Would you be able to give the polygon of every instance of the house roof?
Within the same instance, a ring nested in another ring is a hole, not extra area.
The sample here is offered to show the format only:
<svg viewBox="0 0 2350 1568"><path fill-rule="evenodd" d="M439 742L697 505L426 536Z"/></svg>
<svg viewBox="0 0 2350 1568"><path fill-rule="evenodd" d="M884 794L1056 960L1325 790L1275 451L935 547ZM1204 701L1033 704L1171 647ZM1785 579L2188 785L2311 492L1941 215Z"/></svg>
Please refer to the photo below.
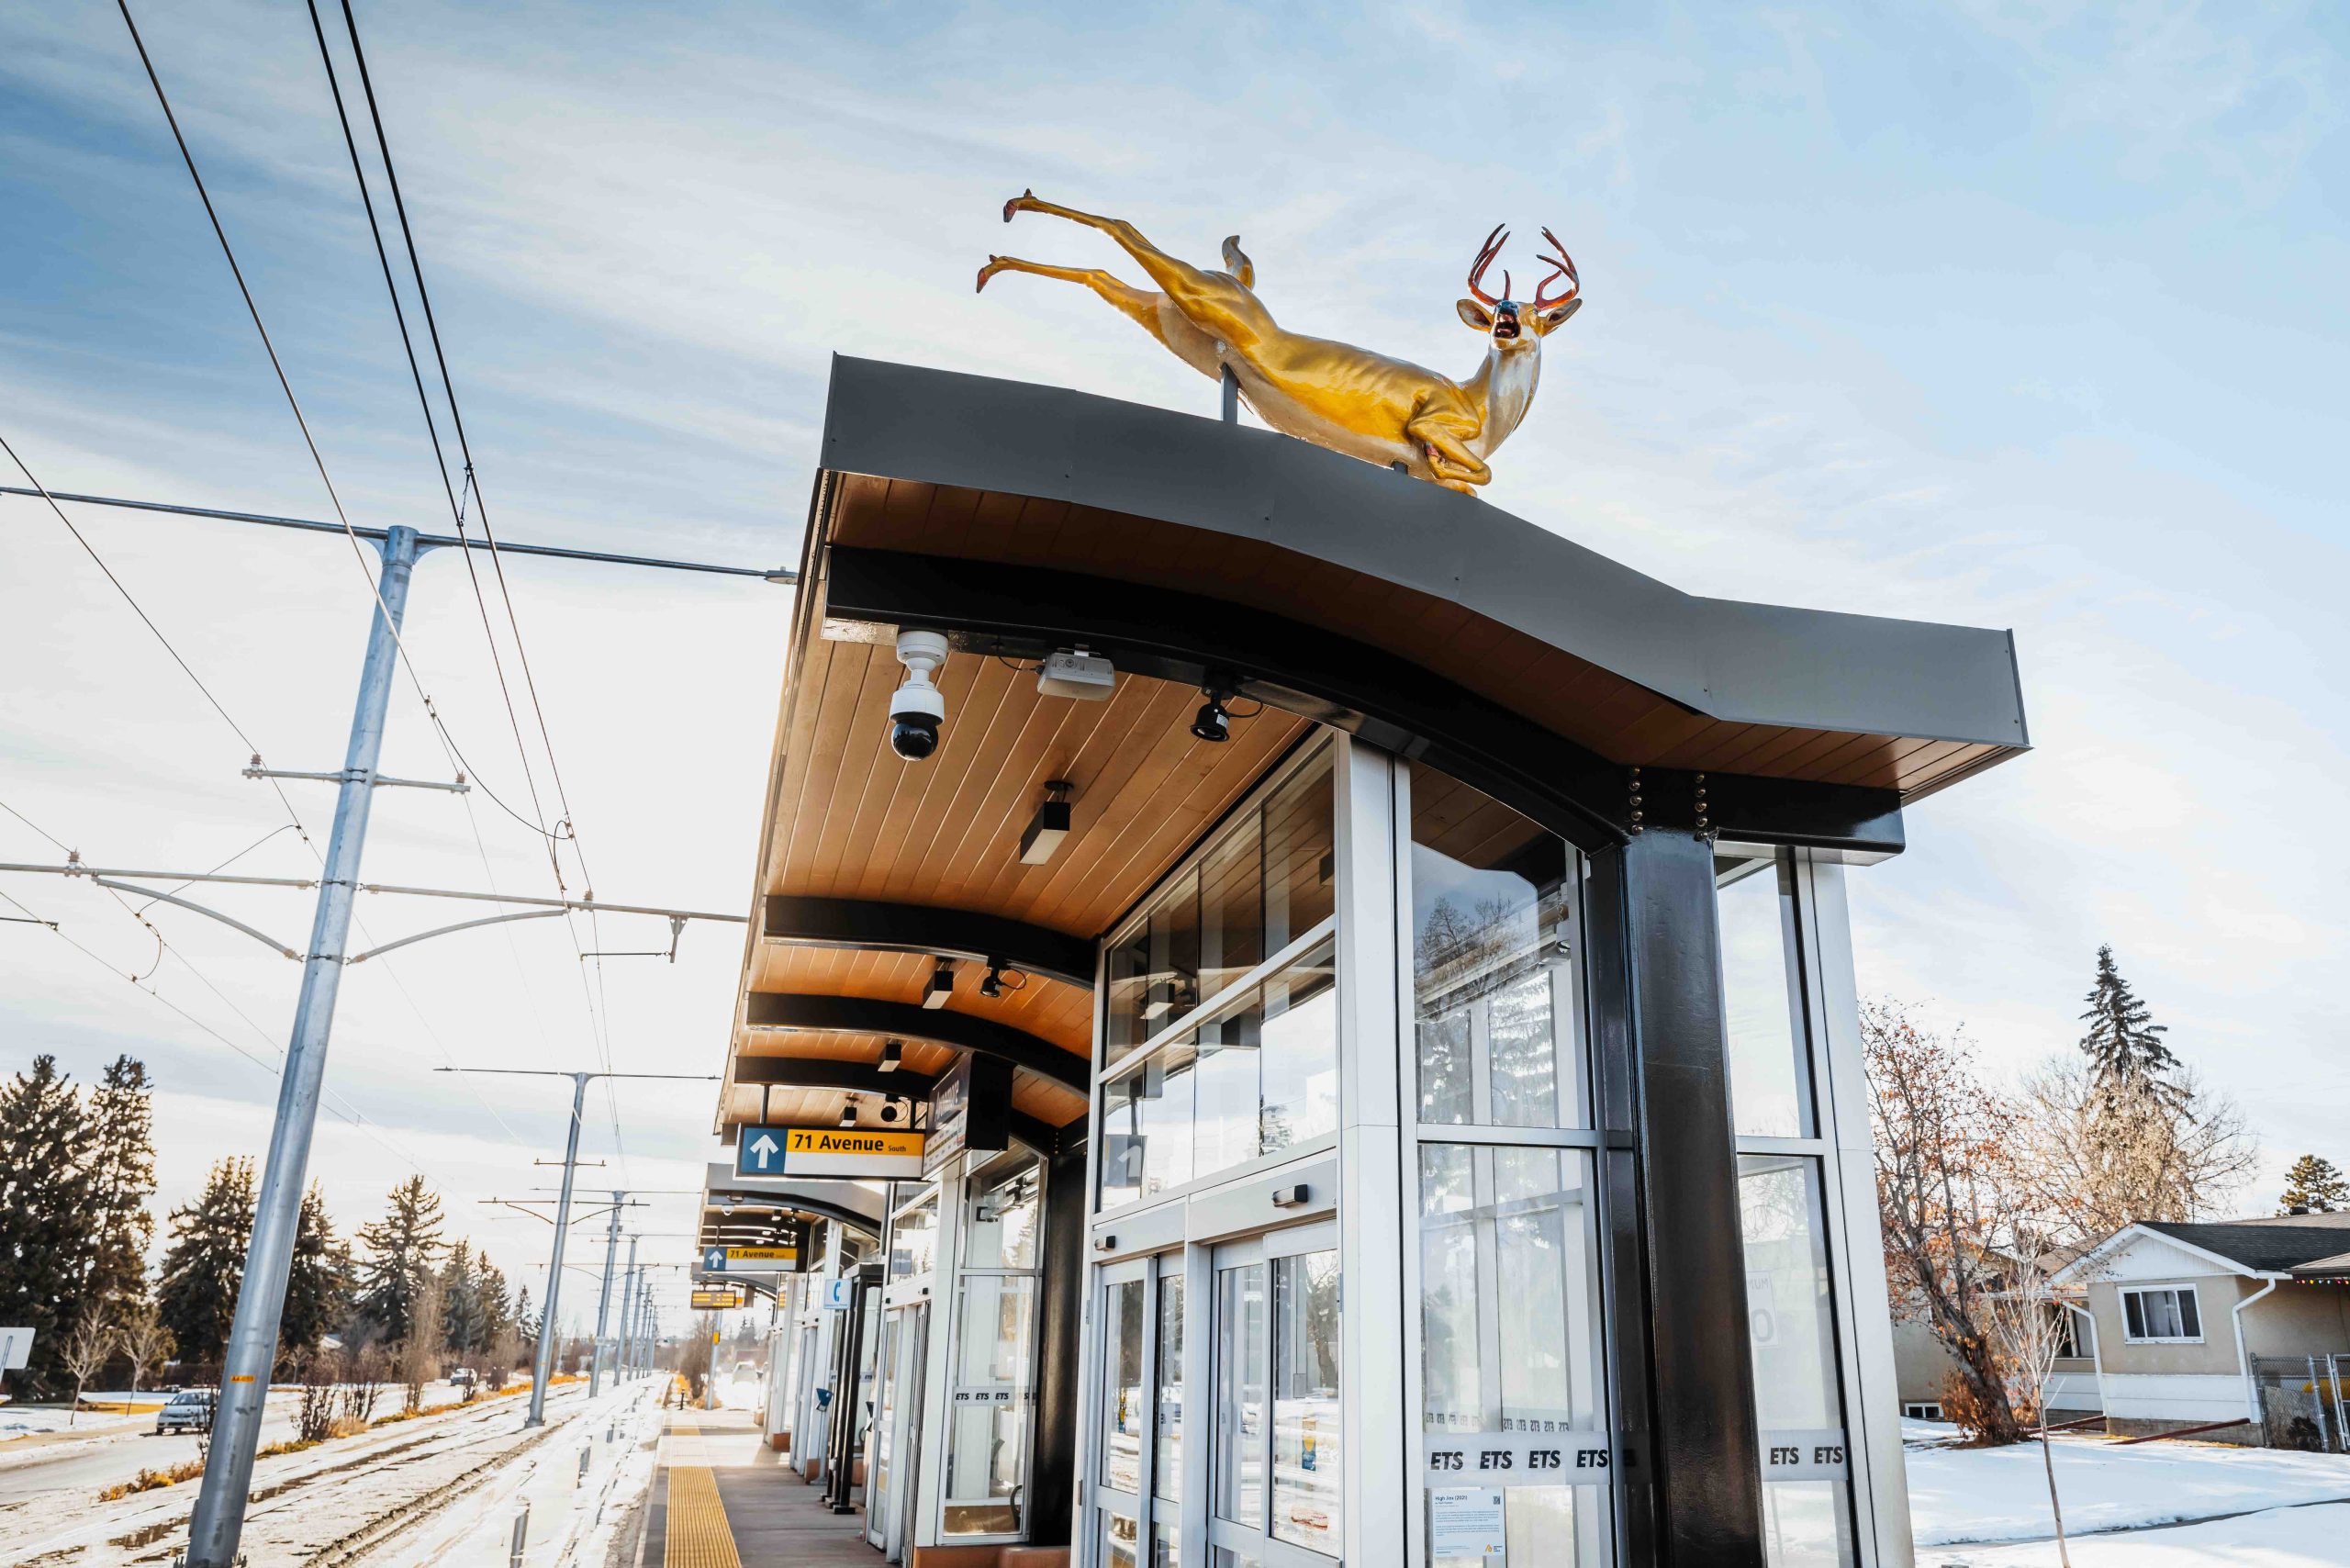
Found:
<svg viewBox="0 0 2350 1568"><path fill-rule="evenodd" d="M2272 1220L2196 1224L2146 1221L2135 1228L2190 1245L2256 1272L2295 1271L2322 1260L2344 1261L2344 1227L2336 1216L2289 1216L2300 1220L2333 1217L2336 1224L2289 1224Z"/></svg>
<svg viewBox="0 0 2350 1568"><path fill-rule="evenodd" d="M2344 1252L2296 1266L2290 1271L2297 1280L2350 1280L2350 1252Z"/></svg>

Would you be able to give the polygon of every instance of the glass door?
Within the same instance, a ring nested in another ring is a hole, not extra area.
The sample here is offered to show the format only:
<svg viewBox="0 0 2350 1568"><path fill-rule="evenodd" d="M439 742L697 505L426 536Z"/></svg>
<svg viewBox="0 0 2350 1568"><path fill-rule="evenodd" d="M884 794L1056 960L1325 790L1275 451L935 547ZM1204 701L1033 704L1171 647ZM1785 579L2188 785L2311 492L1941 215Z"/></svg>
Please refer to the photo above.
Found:
<svg viewBox="0 0 2350 1568"><path fill-rule="evenodd" d="M1099 1562L1106 1568L1182 1568L1186 1346L1189 1333L1182 1252L1130 1260L1104 1270L1097 1276L1102 1325L1095 1450L1099 1456L1091 1483L1102 1540Z"/></svg>
<svg viewBox="0 0 2350 1568"><path fill-rule="evenodd" d="M1324 1568L1343 1555L1339 1268L1335 1226L1324 1223L1219 1247L1214 1254L1213 1372L1214 1422L1207 1535L1212 1568Z"/></svg>
<svg viewBox="0 0 2350 1568"><path fill-rule="evenodd" d="M926 1303L892 1309L886 1315L881 1357L884 1374L875 1424L874 1456L866 1538L892 1562L903 1560L908 1522L914 1517L913 1491L918 1467L928 1321Z"/></svg>

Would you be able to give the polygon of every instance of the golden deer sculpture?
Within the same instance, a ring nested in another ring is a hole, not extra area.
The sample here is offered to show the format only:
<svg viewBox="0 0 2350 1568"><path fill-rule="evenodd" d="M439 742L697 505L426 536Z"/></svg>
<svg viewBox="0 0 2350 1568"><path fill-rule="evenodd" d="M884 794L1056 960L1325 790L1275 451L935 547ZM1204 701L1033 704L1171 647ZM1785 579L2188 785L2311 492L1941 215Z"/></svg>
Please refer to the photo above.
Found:
<svg viewBox="0 0 2350 1568"><path fill-rule="evenodd" d="M1233 236L1222 245L1226 272L1204 271L1160 252L1128 223L1056 206L1026 192L1003 206L1005 222L1023 211L1059 217L1105 232L1142 266L1159 291L1132 287L1103 270L1057 266L993 255L977 275L979 289L1001 272L1020 272L1083 284L1144 328L1185 363L1214 379L1231 368L1242 397L1274 430L1472 495L1493 476L1487 459L1521 423L1536 392L1542 338L1566 321L1582 304L1575 267L1554 234L1542 230L1555 253L1540 258L1551 268L1529 303L1512 299L1507 271L1498 300L1482 290L1481 280L1508 239L1498 225L1479 250L1457 309L1463 322L1487 335L1486 358L1472 375L1459 382L1399 358L1281 329L1253 292L1254 267ZM1562 277L1566 287L1553 299L1547 290Z"/></svg>

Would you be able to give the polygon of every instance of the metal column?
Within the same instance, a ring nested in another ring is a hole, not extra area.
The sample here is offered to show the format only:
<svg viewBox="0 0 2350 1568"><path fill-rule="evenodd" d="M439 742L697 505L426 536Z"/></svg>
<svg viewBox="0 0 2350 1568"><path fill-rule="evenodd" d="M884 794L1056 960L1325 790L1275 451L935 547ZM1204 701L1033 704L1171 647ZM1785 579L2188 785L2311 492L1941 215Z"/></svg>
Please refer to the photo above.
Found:
<svg viewBox="0 0 2350 1568"><path fill-rule="evenodd" d="M397 635L419 550L418 533L408 527L392 527L381 545L382 567L341 783L249 1248L223 1366L210 1453L191 1520L190 1544L185 1561L192 1568L230 1568L236 1562L264 1404L275 1360L278 1335L322 1085L323 1074L397 654Z"/></svg>
<svg viewBox="0 0 2350 1568"><path fill-rule="evenodd" d="M568 1129L563 1180L554 1224L550 1266L533 1366L533 1378L526 1428L543 1426L546 1392L559 1334L557 1311L564 1260L588 1073L574 1073L575 1092Z"/></svg>
<svg viewBox="0 0 2350 1568"><path fill-rule="evenodd" d="M624 1271L620 1326L618 1330L615 1376L623 1383L631 1376L633 1360L632 1328L634 1318L636 1286L636 1253L638 1238L632 1235L629 1238L628 1262Z"/></svg>
<svg viewBox="0 0 2350 1568"><path fill-rule="evenodd" d="M612 1193L612 1208L608 1230L607 1253L600 1286L594 1337L591 1344L589 1396L591 1400L600 1393L608 1323L619 1236L620 1217L626 1195L624 1190Z"/></svg>

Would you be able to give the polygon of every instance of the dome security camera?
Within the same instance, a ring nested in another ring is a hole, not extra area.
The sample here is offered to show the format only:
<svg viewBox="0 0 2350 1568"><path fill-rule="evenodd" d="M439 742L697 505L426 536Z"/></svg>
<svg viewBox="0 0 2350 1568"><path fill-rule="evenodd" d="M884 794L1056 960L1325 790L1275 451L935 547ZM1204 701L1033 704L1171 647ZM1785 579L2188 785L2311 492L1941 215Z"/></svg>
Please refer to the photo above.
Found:
<svg viewBox="0 0 2350 1568"><path fill-rule="evenodd" d="M892 697L890 745L896 755L906 761L921 761L934 754L946 711L945 699L933 681L933 675L946 659L949 646L945 633L926 631L901 631L896 640L896 655L908 672Z"/></svg>

